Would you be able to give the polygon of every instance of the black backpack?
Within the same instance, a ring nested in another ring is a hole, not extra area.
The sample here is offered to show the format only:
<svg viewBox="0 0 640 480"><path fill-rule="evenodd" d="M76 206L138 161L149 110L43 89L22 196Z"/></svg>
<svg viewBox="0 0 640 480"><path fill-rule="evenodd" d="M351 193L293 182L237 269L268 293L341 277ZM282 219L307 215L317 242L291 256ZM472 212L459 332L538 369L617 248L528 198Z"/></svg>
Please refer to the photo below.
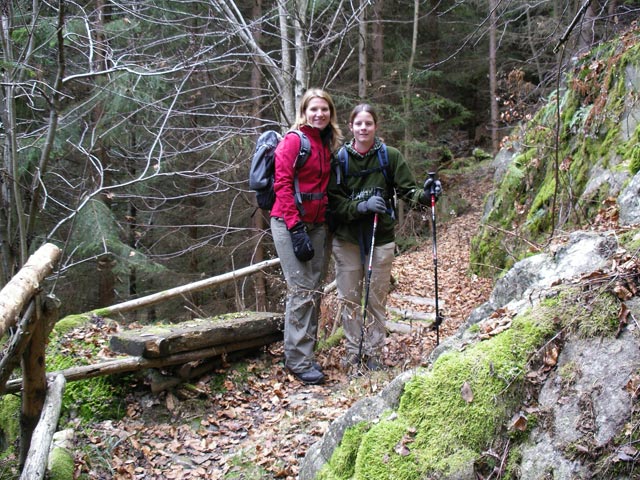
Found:
<svg viewBox="0 0 640 480"><path fill-rule="evenodd" d="M389 162L387 148L386 144L382 143L381 147L378 149L377 154L379 162L379 167L364 170L354 173L349 173L349 156L345 146L342 146L337 152L338 166L336 174L338 186L342 183L342 179L348 176L357 177L364 177L374 172L381 171L387 183L387 195L391 203L391 211L392 217L395 217L396 202L395 195L395 190L393 174Z"/></svg>
<svg viewBox="0 0 640 480"><path fill-rule="evenodd" d="M275 149L283 137L277 131L269 130L261 134L256 143L256 147L253 155L249 175L249 185L250 189L255 191L258 205L262 210L271 210L275 201L274 183L275 167ZM304 214L302 208L302 197L307 195L300 192L297 175L297 171L306 163L311 151L309 138L302 132L297 130L289 131L298 135L300 139L300 150L296 159L294 167L294 187L296 204L301 213Z"/></svg>

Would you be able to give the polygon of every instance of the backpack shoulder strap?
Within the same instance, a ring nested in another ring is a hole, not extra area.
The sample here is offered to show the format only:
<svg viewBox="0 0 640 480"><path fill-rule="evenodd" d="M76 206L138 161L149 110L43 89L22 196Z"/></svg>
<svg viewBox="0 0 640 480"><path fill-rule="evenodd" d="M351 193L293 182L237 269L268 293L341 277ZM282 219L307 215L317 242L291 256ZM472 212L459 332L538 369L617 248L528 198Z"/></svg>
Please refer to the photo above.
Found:
<svg viewBox="0 0 640 480"><path fill-rule="evenodd" d="M306 134L299 130L291 130L290 132L297 134L300 140L300 149L294 166L296 170L302 167L308 158L311 152L311 148L310 141Z"/></svg>
<svg viewBox="0 0 640 480"><path fill-rule="evenodd" d="M338 167L337 165L336 174L337 184L339 185L341 184L343 175L347 177L349 156L345 146L344 145L339 148L337 153Z"/></svg>
<svg viewBox="0 0 640 480"><path fill-rule="evenodd" d="M378 150L378 157L381 169L386 181L388 185L393 185L393 175L391 171L390 166L388 155L387 147L385 143L382 143L381 147Z"/></svg>
<svg viewBox="0 0 640 480"><path fill-rule="evenodd" d="M302 204L303 196L300 189L298 175L298 171L305 164L311 153L311 147L309 139L302 131L293 129L290 132L297 134L300 140L300 148L294 164L294 197L296 205L301 215L305 216L305 211Z"/></svg>

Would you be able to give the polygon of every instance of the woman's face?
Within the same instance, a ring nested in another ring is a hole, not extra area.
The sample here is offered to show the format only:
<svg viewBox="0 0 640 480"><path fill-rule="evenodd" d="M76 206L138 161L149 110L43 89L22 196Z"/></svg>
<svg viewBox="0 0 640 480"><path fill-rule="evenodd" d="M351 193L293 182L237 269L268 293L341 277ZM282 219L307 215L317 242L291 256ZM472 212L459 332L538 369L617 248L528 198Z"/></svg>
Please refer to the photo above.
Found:
<svg viewBox="0 0 640 480"><path fill-rule="evenodd" d="M305 110L306 123L321 130L322 130L329 125L331 116L330 107L327 101L318 97L314 97L309 102Z"/></svg>
<svg viewBox="0 0 640 480"><path fill-rule="evenodd" d="M363 111L357 114L349 125L350 130L358 143L367 144L372 144L375 139L375 135L377 128L374 118L369 112Z"/></svg>

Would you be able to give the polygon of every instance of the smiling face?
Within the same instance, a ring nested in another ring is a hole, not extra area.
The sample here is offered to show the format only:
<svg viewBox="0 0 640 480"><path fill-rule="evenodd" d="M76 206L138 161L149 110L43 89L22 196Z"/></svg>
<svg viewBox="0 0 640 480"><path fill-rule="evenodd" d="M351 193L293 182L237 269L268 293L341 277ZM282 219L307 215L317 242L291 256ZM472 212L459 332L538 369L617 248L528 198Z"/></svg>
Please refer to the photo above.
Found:
<svg viewBox="0 0 640 480"><path fill-rule="evenodd" d="M354 137L355 143L355 148L359 151L366 151L372 146L375 140L375 135L377 128L376 122L372 114L366 111L361 111L354 116L352 122L348 125Z"/></svg>
<svg viewBox="0 0 640 480"><path fill-rule="evenodd" d="M313 127L323 130L325 128L330 124L331 114L329 103L323 99L318 97L314 97L310 99L305 111L306 122Z"/></svg>

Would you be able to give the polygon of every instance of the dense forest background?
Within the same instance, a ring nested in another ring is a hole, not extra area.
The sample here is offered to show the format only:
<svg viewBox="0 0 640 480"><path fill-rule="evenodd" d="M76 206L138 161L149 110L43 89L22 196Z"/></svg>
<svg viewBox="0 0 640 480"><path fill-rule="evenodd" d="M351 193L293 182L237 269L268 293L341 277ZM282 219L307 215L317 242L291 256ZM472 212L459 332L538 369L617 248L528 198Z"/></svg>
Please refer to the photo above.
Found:
<svg viewBox="0 0 640 480"><path fill-rule="evenodd" d="M25 0L0 4L2 165L0 172L0 286L6 283L39 245L50 241L63 248L63 260L45 289L63 299L62 314L82 312L222 273L275 256L264 214L257 210L246 180L254 141L265 128L285 130L294 120L296 101L308 87L322 87L334 96L344 134L349 111L361 98L376 105L382 115L382 137L401 149L419 177L469 155L476 146L495 153L502 138L560 86L557 79L588 48L619 33L637 19L640 8L633 0L541 0L537 2L486 0L269 1L95 0L86 2ZM278 308L283 280L277 274L246 279L171 302L144 317L176 319L244 309Z"/></svg>

